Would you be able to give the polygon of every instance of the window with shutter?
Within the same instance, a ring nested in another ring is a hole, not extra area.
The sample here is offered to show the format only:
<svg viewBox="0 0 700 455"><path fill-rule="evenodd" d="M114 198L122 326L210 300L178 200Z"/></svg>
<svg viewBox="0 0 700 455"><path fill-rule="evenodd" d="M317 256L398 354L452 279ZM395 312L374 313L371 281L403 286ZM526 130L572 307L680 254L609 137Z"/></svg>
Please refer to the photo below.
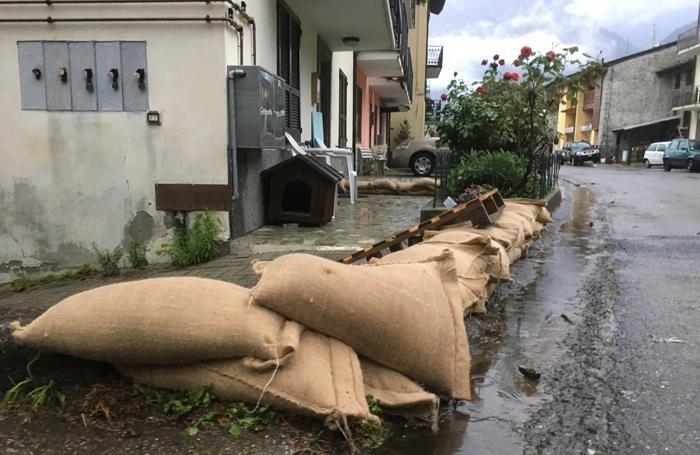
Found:
<svg viewBox="0 0 700 455"><path fill-rule="evenodd" d="M301 131L300 92L300 47L301 31L300 22L283 1L278 1L277 6L278 61L278 74L286 82L285 90L287 127Z"/></svg>

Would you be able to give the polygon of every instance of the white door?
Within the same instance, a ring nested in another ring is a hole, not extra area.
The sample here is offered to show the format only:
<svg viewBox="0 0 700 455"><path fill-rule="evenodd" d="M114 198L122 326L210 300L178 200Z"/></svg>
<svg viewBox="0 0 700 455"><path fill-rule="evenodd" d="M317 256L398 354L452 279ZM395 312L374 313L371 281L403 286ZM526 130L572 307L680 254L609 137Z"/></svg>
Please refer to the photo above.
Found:
<svg viewBox="0 0 700 455"><path fill-rule="evenodd" d="M655 158L652 164L658 165L662 165L663 163L663 158L665 149L666 151L667 145L665 144L658 144L658 147L656 152L654 152L654 156Z"/></svg>

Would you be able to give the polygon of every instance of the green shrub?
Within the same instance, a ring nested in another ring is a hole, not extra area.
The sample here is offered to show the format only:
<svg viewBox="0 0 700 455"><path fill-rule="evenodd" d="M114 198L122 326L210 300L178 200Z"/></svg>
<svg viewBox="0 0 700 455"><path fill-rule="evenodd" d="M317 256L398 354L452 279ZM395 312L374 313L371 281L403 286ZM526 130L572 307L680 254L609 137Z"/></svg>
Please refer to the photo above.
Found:
<svg viewBox="0 0 700 455"><path fill-rule="evenodd" d="M221 231L221 224L219 219L209 212L205 212L196 214L195 220L189 231L179 227L174 230L172 243L163 245L157 254L169 256L173 264L179 266L188 266L203 263L208 261L215 255Z"/></svg>
<svg viewBox="0 0 700 455"><path fill-rule="evenodd" d="M129 262L133 268L140 268L144 267L148 265L148 261L146 257L146 248L138 243L134 241L129 244L127 252Z"/></svg>
<svg viewBox="0 0 700 455"><path fill-rule="evenodd" d="M513 196L515 190L525 175L527 163L525 158L514 153L505 151L485 152L476 152L463 156L459 164L453 168L448 178L448 188L451 193L457 195L461 194L466 187L479 186L490 188L498 188L504 196Z"/></svg>
<svg viewBox="0 0 700 455"><path fill-rule="evenodd" d="M95 243L93 243L92 247L97 257L100 267L102 275L106 277L109 276L114 276L119 274L119 263L123 257L124 253L121 247L116 247L112 250L107 249L103 250L99 249Z"/></svg>
<svg viewBox="0 0 700 455"><path fill-rule="evenodd" d="M399 130L396 136L396 145L398 145L405 141L414 138L411 132L411 128L409 123L406 119L399 123Z"/></svg>

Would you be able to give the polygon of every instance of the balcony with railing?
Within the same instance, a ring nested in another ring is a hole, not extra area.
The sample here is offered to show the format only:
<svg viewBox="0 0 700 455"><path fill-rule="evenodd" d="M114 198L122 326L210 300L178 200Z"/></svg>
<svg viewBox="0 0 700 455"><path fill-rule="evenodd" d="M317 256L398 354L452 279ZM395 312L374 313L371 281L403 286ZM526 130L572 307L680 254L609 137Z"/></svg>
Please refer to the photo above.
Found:
<svg viewBox="0 0 700 455"><path fill-rule="evenodd" d="M426 78L438 78L442 69L443 63L443 46L428 46L427 51L426 74Z"/></svg>
<svg viewBox="0 0 700 455"><path fill-rule="evenodd" d="M700 86L686 86L672 91L672 109L689 108L700 108Z"/></svg>
<svg viewBox="0 0 700 455"><path fill-rule="evenodd" d="M693 29L680 34L677 41L677 49L678 53L682 53L689 52L692 50L700 50L700 32L697 28L693 28Z"/></svg>
<svg viewBox="0 0 700 455"><path fill-rule="evenodd" d="M403 0L389 0L394 38L394 45L393 50L379 51L366 51L357 53L357 66L368 78L370 87L382 98L384 108L401 108L411 104L413 91L413 70L408 36L409 32L409 14Z"/></svg>

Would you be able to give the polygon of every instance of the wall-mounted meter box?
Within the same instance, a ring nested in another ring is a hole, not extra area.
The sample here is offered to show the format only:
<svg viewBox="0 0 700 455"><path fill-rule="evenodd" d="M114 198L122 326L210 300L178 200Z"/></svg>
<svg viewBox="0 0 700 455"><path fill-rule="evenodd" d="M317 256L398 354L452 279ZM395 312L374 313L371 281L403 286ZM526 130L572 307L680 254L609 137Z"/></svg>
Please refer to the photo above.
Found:
<svg viewBox="0 0 700 455"><path fill-rule="evenodd" d="M237 147L241 148L262 149L285 149L286 118L285 107L285 83L283 79L259 66L229 66L227 71L244 70L245 76L235 77L234 86L236 132Z"/></svg>

